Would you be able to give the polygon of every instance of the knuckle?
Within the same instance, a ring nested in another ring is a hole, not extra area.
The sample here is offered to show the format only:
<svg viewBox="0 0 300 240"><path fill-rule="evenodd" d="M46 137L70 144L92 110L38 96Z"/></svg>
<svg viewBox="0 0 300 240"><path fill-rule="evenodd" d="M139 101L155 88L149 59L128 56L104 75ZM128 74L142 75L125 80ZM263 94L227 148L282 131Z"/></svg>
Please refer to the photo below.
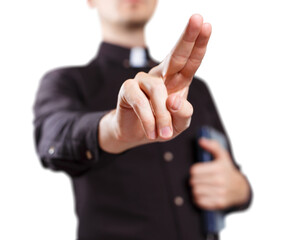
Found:
<svg viewBox="0 0 300 240"><path fill-rule="evenodd" d="M220 198L216 199L216 208L221 209L225 208L226 204L226 202L224 198Z"/></svg>
<svg viewBox="0 0 300 240"><path fill-rule="evenodd" d="M139 72L135 75L136 80L137 79L145 78L148 74L144 72L141 71Z"/></svg>
<svg viewBox="0 0 300 240"><path fill-rule="evenodd" d="M188 119L192 117L194 111L193 106L189 103L187 107L186 106L186 110L184 116L184 117Z"/></svg>
<svg viewBox="0 0 300 240"><path fill-rule="evenodd" d="M184 114L185 112L184 116L189 117L191 117L194 111L193 107L191 103L189 101L185 100L186 102L185 107L184 111L185 109Z"/></svg>
<svg viewBox="0 0 300 240"><path fill-rule="evenodd" d="M127 91L132 88L135 83L133 79L129 79L127 80L123 83L121 88L122 88L123 91Z"/></svg>
<svg viewBox="0 0 300 240"><path fill-rule="evenodd" d="M192 117L192 113L194 112L190 111L188 110L190 109L183 109L181 117L183 119L188 120Z"/></svg>

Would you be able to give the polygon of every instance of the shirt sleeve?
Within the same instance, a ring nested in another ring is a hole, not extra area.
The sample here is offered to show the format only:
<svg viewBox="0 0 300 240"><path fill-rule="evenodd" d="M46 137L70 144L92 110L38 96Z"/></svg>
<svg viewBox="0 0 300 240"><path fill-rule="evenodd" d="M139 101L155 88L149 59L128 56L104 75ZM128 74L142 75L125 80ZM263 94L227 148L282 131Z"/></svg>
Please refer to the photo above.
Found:
<svg viewBox="0 0 300 240"><path fill-rule="evenodd" d="M43 166L51 169L64 171L73 177L81 174L86 171L98 161L101 155L101 150L98 143L98 127L100 119L105 115L106 111L90 112L84 108L84 104L81 100L80 92L76 86L76 82L72 77L68 76L61 70L56 70L45 75L41 81L34 106L34 127L35 131L34 135L35 139L36 150Z"/></svg>
<svg viewBox="0 0 300 240"><path fill-rule="evenodd" d="M224 134L226 138L228 145L228 149L232 159L233 163L238 170L242 172L241 167L237 162L234 156L230 140L227 133L222 121L218 112L218 110L211 93L207 85L202 80L198 81L198 83L202 84L201 89L202 90L198 90L202 93L201 101L205 103L206 112L208 113L209 117L209 122L211 122L212 126ZM253 191L251 187L250 183L246 176L245 176L248 183L250 189L249 196L248 200L243 204L238 206L234 206L223 211L227 214L232 212L246 210L251 204L253 196Z"/></svg>

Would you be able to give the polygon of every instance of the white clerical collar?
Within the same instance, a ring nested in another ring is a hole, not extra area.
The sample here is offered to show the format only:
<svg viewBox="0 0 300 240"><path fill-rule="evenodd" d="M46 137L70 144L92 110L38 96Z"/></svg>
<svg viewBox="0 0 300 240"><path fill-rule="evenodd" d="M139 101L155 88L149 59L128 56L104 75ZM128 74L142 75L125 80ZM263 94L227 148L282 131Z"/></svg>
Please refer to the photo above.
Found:
<svg viewBox="0 0 300 240"><path fill-rule="evenodd" d="M147 66L147 58L146 49L142 47L134 47L130 49L129 59L129 63L130 67L140 68L143 67Z"/></svg>

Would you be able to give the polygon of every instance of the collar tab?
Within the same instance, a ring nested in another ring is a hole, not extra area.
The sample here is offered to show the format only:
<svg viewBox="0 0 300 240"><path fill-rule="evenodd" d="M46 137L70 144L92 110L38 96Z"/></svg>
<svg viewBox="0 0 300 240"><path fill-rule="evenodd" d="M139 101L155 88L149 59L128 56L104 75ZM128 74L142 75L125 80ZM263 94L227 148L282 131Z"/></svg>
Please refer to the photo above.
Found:
<svg viewBox="0 0 300 240"><path fill-rule="evenodd" d="M147 66L147 56L145 48L139 47L134 47L130 49L129 59L129 63L130 67L139 68Z"/></svg>

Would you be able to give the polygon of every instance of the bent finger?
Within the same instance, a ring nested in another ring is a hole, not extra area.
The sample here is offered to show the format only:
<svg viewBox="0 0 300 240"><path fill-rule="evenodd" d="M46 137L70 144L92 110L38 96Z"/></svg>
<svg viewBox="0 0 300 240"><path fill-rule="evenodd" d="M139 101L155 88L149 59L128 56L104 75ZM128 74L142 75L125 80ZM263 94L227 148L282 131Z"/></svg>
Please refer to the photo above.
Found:
<svg viewBox="0 0 300 240"><path fill-rule="evenodd" d="M167 107L170 112L172 117L172 122L175 136L179 134L188 128L190 124L192 115L193 113L193 108L191 104L183 97L178 94L170 94L167 100Z"/></svg>
<svg viewBox="0 0 300 240"><path fill-rule="evenodd" d="M160 137L164 139L168 139L173 136L173 132L172 121L171 116L166 106L166 101L168 94L162 78L153 77L148 74L142 72L137 74L135 78L138 82L139 86L149 99L152 107L155 118L157 131Z"/></svg>
<svg viewBox="0 0 300 240"><path fill-rule="evenodd" d="M140 88L137 82L133 80L126 80L123 84L120 91L119 104L121 108L132 108L139 119L147 137L152 140L156 138L155 121L155 119L148 99L141 89Z"/></svg>
<svg viewBox="0 0 300 240"><path fill-rule="evenodd" d="M201 177L210 176L214 175L216 171L216 167L214 162L196 162L198 163L194 163L190 168L190 173L191 177L197 177L197 176Z"/></svg>

